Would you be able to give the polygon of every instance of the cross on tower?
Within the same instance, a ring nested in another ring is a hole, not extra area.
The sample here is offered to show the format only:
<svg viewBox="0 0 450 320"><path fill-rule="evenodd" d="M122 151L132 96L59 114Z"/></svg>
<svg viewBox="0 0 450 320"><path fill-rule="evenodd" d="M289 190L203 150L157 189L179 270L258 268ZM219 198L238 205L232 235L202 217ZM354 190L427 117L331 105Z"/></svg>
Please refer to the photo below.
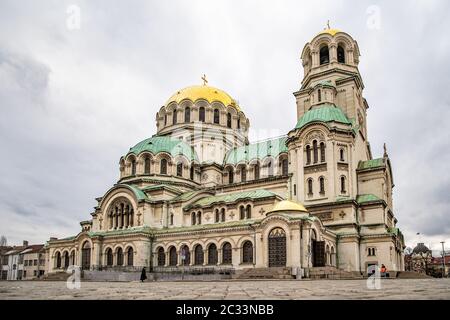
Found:
<svg viewBox="0 0 450 320"><path fill-rule="evenodd" d="M327 20L327 29L330 29L330 22L331 21Z"/></svg>
<svg viewBox="0 0 450 320"><path fill-rule="evenodd" d="M200 78L203 80L203 85L205 85L209 82L208 81L205 74L204 73L203 77Z"/></svg>

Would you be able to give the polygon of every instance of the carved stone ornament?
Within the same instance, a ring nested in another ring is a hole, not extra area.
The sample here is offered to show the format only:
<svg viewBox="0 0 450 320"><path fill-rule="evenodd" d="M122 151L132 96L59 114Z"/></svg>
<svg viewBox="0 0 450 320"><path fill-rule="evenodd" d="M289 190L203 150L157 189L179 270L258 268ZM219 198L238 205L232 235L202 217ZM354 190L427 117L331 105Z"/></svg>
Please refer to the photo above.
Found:
<svg viewBox="0 0 450 320"><path fill-rule="evenodd" d="M305 139L305 143L309 143L313 141L313 140L324 141L325 139L325 135L320 131L315 130L315 131L310 132L306 137Z"/></svg>

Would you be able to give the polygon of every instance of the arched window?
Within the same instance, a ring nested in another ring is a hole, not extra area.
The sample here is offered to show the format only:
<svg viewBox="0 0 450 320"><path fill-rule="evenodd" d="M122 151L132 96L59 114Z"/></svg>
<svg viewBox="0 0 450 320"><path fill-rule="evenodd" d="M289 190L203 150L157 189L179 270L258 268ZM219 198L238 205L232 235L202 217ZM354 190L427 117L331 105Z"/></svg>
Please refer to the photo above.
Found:
<svg viewBox="0 0 450 320"><path fill-rule="evenodd" d="M172 225L174 224L174 215L172 212L170 215L170 222L169 220L171 226Z"/></svg>
<svg viewBox="0 0 450 320"><path fill-rule="evenodd" d="M192 212L191 217L191 224L194 225L196 224L196 213L194 212Z"/></svg>
<svg viewBox="0 0 450 320"><path fill-rule="evenodd" d="M89 270L91 265L90 260L91 262L91 245L89 241L85 241L82 247L81 258L82 269L85 270Z"/></svg>
<svg viewBox="0 0 450 320"><path fill-rule="evenodd" d="M172 119L172 123L173 125L177 124L177 110L174 110L173 112Z"/></svg>
<svg viewBox="0 0 450 320"><path fill-rule="evenodd" d="M218 109L214 109L214 114L213 121L215 124L219 124L220 122L220 114Z"/></svg>
<svg viewBox="0 0 450 320"><path fill-rule="evenodd" d="M127 265L129 266L133 266L134 251L132 247L129 247L127 253Z"/></svg>
<svg viewBox="0 0 450 320"><path fill-rule="evenodd" d="M149 157L147 157L149 156L145 157L144 162L144 173L146 174L150 174L150 167L151 161Z"/></svg>
<svg viewBox="0 0 450 320"><path fill-rule="evenodd" d="M199 110L199 121L201 122L205 122L205 109L204 107L200 107Z"/></svg>
<svg viewBox="0 0 450 320"><path fill-rule="evenodd" d="M318 102L321 102L322 98L321 100L321 91L322 90L318 89Z"/></svg>
<svg viewBox="0 0 450 320"><path fill-rule="evenodd" d="M321 162L325 162L326 161L325 146L325 145L322 141L320 144L320 148Z"/></svg>
<svg viewBox="0 0 450 320"><path fill-rule="evenodd" d="M230 243L229 242L225 242L222 248L222 263L225 264L231 264L232 262L232 248Z"/></svg>
<svg viewBox="0 0 450 320"><path fill-rule="evenodd" d="M70 254L70 258L72 266L73 265L75 265L75 251L72 251Z"/></svg>
<svg viewBox="0 0 450 320"><path fill-rule="evenodd" d="M133 159L131 162L131 174L134 175L136 174L136 160Z"/></svg>
<svg viewBox="0 0 450 320"><path fill-rule="evenodd" d="M344 152L343 148L342 150L341 148L339 152L340 156L340 161L345 161Z"/></svg>
<svg viewBox="0 0 450 320"><path fill-rule="evenodd" d="M194 180L194 167L195 166L191 165L190 170L190 179L193 180Z"/></svg>
<svg viewBox="0 0 450 320"><path fill-rule="evenodd" d="M267 165L267 175L268 177L272 177L273 175L273 168L272 161L269 161Z"/></svg>
<svg viewBox="0 0 450 320"><path fill-rule="evenodd" d="M158 266L165 266L165 253L163 248L161 246L158 250L157 259Z"/></svg>
<svg viewBox="0 0 450 320"><path fill-rule="evenodd" d="M245 241L242 248L242 262L245 263L253 263L253 246L251 242L249 241Z"/></svg>
<svg viewBox="0 0 450 320"><path fill-rule="evenodd" d="M288 174L288 158L287 160L286 158L282 160L282 174L283 176L287 176Z"/></svg>
<svg viewBox="0 0 450 320"><path fill-rule="evenodd" d="M241 178L241 182L246 182L246 168L245 166L241 166L241 172L240 170Z"/></svg>
<svg viewBox="0 0 450 320"><path fill-rule="evenodd" d="M106 262L107 266L112 266L113 264L113 253L111 248L109 248L106 253L107 260Z"/></svg>
<svg viewBox="0 0 450 320"><path fill-rule="evenodd" d="M259 164L256 164L254 167L254 179L256 180L260 179L260 168Z"/></svg>
<svg viewBox="0 0 450 320"><path fill-rule="evenodd" d="M61 268L62 261L61 258L61 253L59 252L57 252L56 257L56 268Z"/></svg>
<svg viewBox="0 0 450 320"><path fill-rule="evenodd" d="M195 265L203 265L204 261L204 254L203 249L201 245L197 245L194 250L195 257L194 262Z"/></svg>
<svg viewBox="0 0 450 320"><path fill-rule="evenodd" d="M215 244L211 244L208 249L208 264L211 265L216 265L218 262L217 248Z"/></svg>
<svg viewBox="0 0 450 320"><path fill-rule="evenodd" d="M167 124L167 114L165 114L164 117L164 126L168 125Z"/></svg>
<svg viewBox="0 0 450 320"><path fill-rule="evenodd" d="M182 264L185 265L185 266L190 264L190 251L188 246L186 245L184 245L181 250L181 252Z"/></svg>
<svg viewBox="0 0 450 320"><path fill-rule="evenodd" d="M220 214L218 209L216 209L215 212L215 221L217 224L220 220Z"/></svg>
<svg viewBox="0 0 450 320"><path fill-rule="evenodd" d="M202 219L202 215L200 211L198 212L197 213L197 224L201 224Z"/></svg>
<svg viewBox="0 0 450 320"><path fill-rule="evenodd" d="M310 164L311 162L311 149L309 145L307 145L306 148L306 164Z"/></svg>
<svg viewBox="0 0 450 320"><path fill-rule="evenodd" d="M227 127L230 128L232 127L232 118L231 113L227 113Z"/></svg>
<svg viewBox="0 0 450 320"><path fill-rule="evenodd" d="M123 253L122 248L118 248L117 253L117 266L123 266Z"/></svg>
<svg viewBox="0 0 450 320"><path fill-rule="evenodd" d="M340 44L337 49L337 59L339 63L345 63L345 51L344 49Z"/></svg>
<svg viewBox="0 0 450 320"><path fill-rule="evenodd" d="M246 219L251 219L251 209L252 211L251 205L247 205L246 210Z"/></svg>
<svg viewBox="0 0 450 320"><path fill-rule="evenodd" d="M181 162L177 164L176 171L177 176L182 177L183 173L183 165Z"/></svg>
<svg viewBox="0 0 450 320"><path fill-rule="evenodd" d="M64 268L68 268L70 263L69 262L69 254L70 253L66 252L64 254Z"/></svg>
<svg viewBox="0 0 450 320"><path fill-rule="evenodd" d="M163 158L162 160L161 158L160 165L160 174L167 174L167 160Z"/></svg>
<svg viewBox="0 0 450 320"><path fill-rule="evenodd" d="M172 266L176 266L177 264L177 254L176 249L173 245L169 250L169 265Z"/></svg>
<svg viewBox="0 0 450 320"><path fill-rule="evenodd" d="M315 139L313 142L313 159L314 163L317 163L318 161L318 149L317 142Z"/></svg>
<svg viewBox="0 0 450 320"><path fill-rule="evenodd" d="M240 129L241 128L240 123L240 118L238 118L237 121L237 129Z"/></svg>
<svg viewBox="0 0 450 320"><path fill-rule="evenodd" d="M307 181L308 189L308 194L311 195L313 194L313 181L312 179L308 179Z"/></svg>
<svg viewBox="0 0 450 320"><path fill-rule="evenodd" d="M346 193L346 183L345 178L343 175L340 179L340 183L341 193Z"/></svg>
<svg viewBox="0 0 450 320"><path fill-rule="evenodd" d="M228 170L229 184L232 184L234 181L234 173L233 168L229 168Z"/></svg>
<svg viewBox="0 0 450 320"><path fill-rule="evenodd" d="M244 206L240 206L239 209L240 215L239 213L240 220L246 219L245 218L245 208Z"/></svg>
<svg viewBox="0 0 450 320"><path fill-rule="evenodd" d="M323 194L325 193L324 178L325 177L320 177L319 180L320 189L320 193Z"/></svg>
<svg viewBox="0 0 450 320"><path fill-rule="evenodd" d="M328 46L324 45L324 46L320 48L320 65L326 64L329 63L329 50Z"/></svg>
<svg viewBox="0 0 450 320"><path fill-rule="evenodd" d="M224 222L225 222L226 219L225 210L223 207L221 210L221 221Z"/></svg>
<svg viewBox="0 0 450 320"><path fill-rule="evenodd" d="M189 123L190 122L191 112L190 108L188 107L185 108L184 117L185 123Z"/></svg>

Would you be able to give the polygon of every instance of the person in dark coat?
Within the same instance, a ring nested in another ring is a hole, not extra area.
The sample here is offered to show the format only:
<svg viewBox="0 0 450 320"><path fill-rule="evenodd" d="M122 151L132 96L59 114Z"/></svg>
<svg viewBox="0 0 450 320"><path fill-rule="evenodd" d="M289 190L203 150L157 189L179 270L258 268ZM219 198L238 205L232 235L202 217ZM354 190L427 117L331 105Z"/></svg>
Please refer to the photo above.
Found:
<svg viewBox="0 0 450 320"><path fill-rule="evenodd" d="M140 278L141 282L145 282L143 281L147 279L146 273L146 271L145 267L143 267Z"/></svg>

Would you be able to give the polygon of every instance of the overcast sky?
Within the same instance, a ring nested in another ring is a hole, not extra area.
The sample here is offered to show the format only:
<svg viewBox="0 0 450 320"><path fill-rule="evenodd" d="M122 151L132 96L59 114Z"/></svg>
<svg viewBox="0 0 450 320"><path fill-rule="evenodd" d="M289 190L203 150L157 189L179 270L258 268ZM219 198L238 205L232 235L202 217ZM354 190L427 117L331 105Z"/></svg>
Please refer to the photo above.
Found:
<svg viewBox="0 0 450 320"><path fill-rule="evenodd" d="M300 56L303 45L324 28L329 18L331 26L347 32L357 40L361 51L360 70L365 86L364 94L370 106L368 113L369 137L374 157L382 156L382 145L386 141L394 172L394 210L409 247L420 241L438 250L443 239L450 248L450 103L449 74L450 40L447 23L450 4L446 1L194 1L16 1L0 0L0 235L7 236L9 244L17 244L26 239L34 243L45 242L50 236L63 237L77 234L80 230L79 221L90 219L97 197L102 196L119 178L118 160L133 145L156 132L155 113L170 95L182 87L202 83L200 78L205 72L211 85L224 89L238 100L251 123L251 140L284 134L296 125L296 108L293 92L299 89L303 73Z"/></svg>

